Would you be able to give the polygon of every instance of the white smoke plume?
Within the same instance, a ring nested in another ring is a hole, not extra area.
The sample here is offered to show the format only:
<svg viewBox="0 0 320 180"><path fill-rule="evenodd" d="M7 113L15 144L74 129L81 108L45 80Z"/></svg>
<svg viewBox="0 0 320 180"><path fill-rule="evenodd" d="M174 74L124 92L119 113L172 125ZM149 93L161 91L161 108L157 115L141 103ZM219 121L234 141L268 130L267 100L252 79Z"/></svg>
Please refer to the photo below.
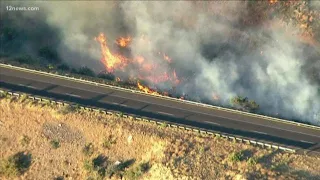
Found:
<svg viewBox="0 0 320 180"><path fill-rule="evenodd" d="M313 48L300 43L297 33L297 28L291 23L284 25L277 18L249 18L253 16L250 7L253 1L218 1L214 2L172 1L144 1L96 2L75 1L71 2L31 2L25 3L19 2L15 5L38 6L45 15L45 22L58 30L62 40L57 48L61 58L69 64L75 66L89 66L98 72L104 69L99 61L101 57L99 44L93 40L100 32L105 33L110 44L118 37L128 35L138 38L144 35L150 39L150 44L144 45L135 40L131 45L131 54L143 54L150 61L158 61L154 53L159 51L166 52L173 60L172 66L176 69L178 76L184 77L193 75L191 79L177 88L179 92L189 94L194 99L212 99L212 93L217 94L220 98L220 105L228 106L230 98L237 95L245 96L256 101L260 106L261 113L291 119L295 119L315 124L320 125L320 108L319 85L310 79L307 70L310 65L318 71L317 81L320 79L320 52L309 50ZM171 67L164 65L159 68L160 72ZM163 91L171 88L162 85ZM318 7L318 3L314 3L313 7ZM129 73L134 73L135 69L131 69ZM255 21L256 25L252 25L251 21Z"/></svg>

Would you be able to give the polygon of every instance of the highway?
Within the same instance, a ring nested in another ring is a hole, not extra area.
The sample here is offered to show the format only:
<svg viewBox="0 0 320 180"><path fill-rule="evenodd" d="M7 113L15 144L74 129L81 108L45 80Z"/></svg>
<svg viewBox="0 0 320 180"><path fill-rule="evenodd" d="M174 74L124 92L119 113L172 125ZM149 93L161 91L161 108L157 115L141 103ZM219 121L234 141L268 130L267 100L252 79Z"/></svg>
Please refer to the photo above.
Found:
<svg viewBox="0 0 320 180"><path fill-rule="evenodd" d="M302 149L318 153L320 153L320 129L301 126L276 121L272 121L259 117L246 115L207 107L203 107L195 105L144 94L139 94L110 87L100 86L94 84L88 83L36 73L28 71L0 66L0 88L23 92L52 98L60 100L64 100L86 105L129 113L180 124L198 127L219 132L227 133L259 140L275 144L284 145L298 149Z"/></svg>

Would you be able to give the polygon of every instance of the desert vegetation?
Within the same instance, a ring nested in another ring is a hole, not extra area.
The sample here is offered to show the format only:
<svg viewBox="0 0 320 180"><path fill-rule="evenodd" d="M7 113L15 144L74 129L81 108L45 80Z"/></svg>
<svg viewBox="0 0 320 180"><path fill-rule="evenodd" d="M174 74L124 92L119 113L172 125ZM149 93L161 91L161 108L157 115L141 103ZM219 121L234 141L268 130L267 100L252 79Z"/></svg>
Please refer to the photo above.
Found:
<svg viewBox="0 0 320 180"><path fill-rule="evenodd" d="M86 111L70 109L49 104L35 102L22 95L19 99L3 93L1 97L0 104L1 121L0 126L0 177L6 179L18 177L28 179L133 179L212 179L320 179L320 157L286 153L269 149L263 149L249 145L232 142L218 137L214 138L188 132L171 129L165 126L159 126L139 121L135 121L118 116L109 115Z"/></svg>

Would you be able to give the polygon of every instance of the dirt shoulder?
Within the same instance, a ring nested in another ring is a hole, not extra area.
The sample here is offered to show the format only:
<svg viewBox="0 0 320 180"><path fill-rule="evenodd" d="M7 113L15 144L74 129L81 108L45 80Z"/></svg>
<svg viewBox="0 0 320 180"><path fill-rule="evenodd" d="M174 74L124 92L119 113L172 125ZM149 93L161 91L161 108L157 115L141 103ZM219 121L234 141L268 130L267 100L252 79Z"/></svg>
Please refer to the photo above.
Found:
<svg viewBox="0 0 320 180"><path fill-rule="evenodd" d="M291 154L259 148L244 144L240 144L217 138L205 137L196 134L188 133L146 123L134 121L123 118L89 112L82 112L66 111L66 109L44 105L40 105L30 101L12 100L3 97L0 101L0 162L0 179L84 179L88 178L97 179L183 179L320 179L320 157L310 157L302 155ZM23 168L19 166L21 171L14 173L10 171L9 165L5 166L8 158L18 154L28 158L29 165Z"/></svg>

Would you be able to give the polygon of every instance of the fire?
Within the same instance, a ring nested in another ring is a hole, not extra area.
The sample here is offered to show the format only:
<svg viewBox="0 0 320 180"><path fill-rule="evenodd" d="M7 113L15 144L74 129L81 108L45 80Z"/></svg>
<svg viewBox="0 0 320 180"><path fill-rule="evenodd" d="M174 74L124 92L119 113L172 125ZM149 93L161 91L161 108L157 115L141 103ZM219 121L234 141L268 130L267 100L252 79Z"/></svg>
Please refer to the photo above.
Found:
<svg viewBox="0 0 320 180"><path fill-rule="evenodd" d="M218 95L215 93L212 94L212 99L215 100L219 100L220 99Z"/></svg>
<svg viewBox="0 0 320 180"><path fill-rule="evenodd" d="M153 90L152 90L149 88L140 84L140 82L138 82L137 85L139 89L146 93L154 95L161 95L159 93Z"/></svg>
<svg viewBox="0 0 320 180"><path fill-rule="evenodd" d="M177 76L176 73L175 69L173 72L173 80L172 80L176 86L177 85L181 82L180 81Z"/></svg>
<svg viewBox="0 0 320 180"><path fill-rule="evenodd" d="M139 57L135 57L137 58L135 59L137 63L138 61L138 64L142 64L145 60L144 57L140 56L137 56Z"/></svg>
<svg viewBox="0 0 320 180"><path fill-rule="evenodd" d="M120 38L116 40L116 44L117 44L121 47L127 47L130 43L132 39L130 38L132 37L123 38L125 37L120 37Z"/></svg>
<svg viewBox="0 0 320 180"><path fill-rule="evenodd" d="M163 54L163 58L168 62L171 63L171 58L165 54Z"/></svg>
<svg viewBox="0 0 320 180"><path fill-rule="evenodd" d="M169 63L171 63L172 59L166 54L164 53L158 52L158 55L162 56L164 60L165 60Z"/></svg>
<svg viewBox="0 0 320 180"><path fill-rule="evenodd" d="M269 3L272 4L277 3L279 1L277 0L269 0Z"/></svg>
<svg viewBox="0 0 320 180"><path fill-rule="evenodd" d="M127 59L124 57L120 55L116 55L112 54L109 48L108 49L106 38L104 34L102 33L100 33L100 35L94 39L100 43L101 47L102 58L101 61L105 66L108 72L112 72L116 69L120 68L120 69L124 68L127 64Z"/></svg>
<svg viewBox="0 0 320 180"><path fill-rule="evenodd" d="M170 68L172 60L166 53L158 52L158 57L165 60L161 62L151 59L147 59L144 55L131 54L128 57L117 53L113 51L109 48L107 44L107 40L106 36L102 33L100 33L99 36L95 37L95 40L100 43L102 56L101 61L105 67L108 73L115 73L115 71L119 72L119 70L125 73L127 67L137 67L138 72L133 74L137 77L131 77L134 75L129 75L128 79L144 80L152 84L157 86L157 84L166 82L170 82L177 86L180 82L177 75L175 70L162 70L161 66L167 64ZM128 47L133 40L129 35L128 37L122 37L118 38L115 42L119 47ZM149 94L160 95L157 91L153 90L148 87L142 85L136 81L133 82L138 84L137 85L140 90ZM143 34L141 38L140 36L140 41L147 47L151 41ZM115 81L123 81L119 78L116 78Z"/></svg>

